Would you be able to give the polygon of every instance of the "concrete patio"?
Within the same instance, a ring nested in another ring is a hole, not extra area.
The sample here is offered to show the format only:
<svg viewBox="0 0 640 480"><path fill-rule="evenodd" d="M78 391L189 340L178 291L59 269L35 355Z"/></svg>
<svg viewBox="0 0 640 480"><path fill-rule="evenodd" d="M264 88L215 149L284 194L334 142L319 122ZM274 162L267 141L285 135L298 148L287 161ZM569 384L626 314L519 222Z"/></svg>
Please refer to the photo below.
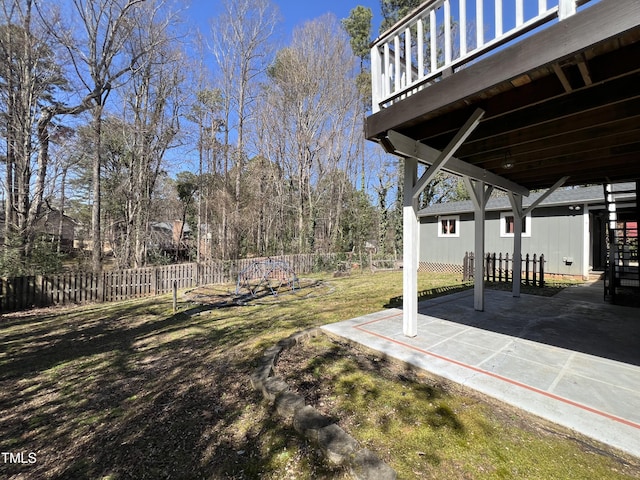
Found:
<svg viewBox="0 0 640 480"><path fill-rule="evenodd" d="M473 307L473 291L465 291L423 302L419 305L418 336L409 338L402 334L402 310L391 309L325 326L324 330L376 350L382 353L491 396L640 458L640 309L604 304L601 281L581 286L568 288L553 297L525 295L515 299L508 291L486 290L485 312L476 312Z"/></svg>

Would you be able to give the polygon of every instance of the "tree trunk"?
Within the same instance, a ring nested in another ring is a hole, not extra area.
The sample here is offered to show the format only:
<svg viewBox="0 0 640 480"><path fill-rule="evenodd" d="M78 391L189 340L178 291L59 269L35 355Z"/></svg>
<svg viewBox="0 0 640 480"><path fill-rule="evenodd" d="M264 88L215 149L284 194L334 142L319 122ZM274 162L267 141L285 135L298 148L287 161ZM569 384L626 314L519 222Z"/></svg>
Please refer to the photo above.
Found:
<svg viewBox="0 0 640 480"><path fill-rule="evenodd" d="M92 215L92 269L95 274L100 274L102 270L102 250L103 246L102 242L101 225L101 148L102 104L98 104L93 112L94 152L92 170L92 192L93 196Z"/></svg>
<svg viewBox="0 0 640 480"><path fill-rule="evenodd" d="M69 167L64 167L62 172L60 194L59 214L60 212L58 230L57 252L61 254L61 244L64 231L64 224L63 219L65 208L65 203L66 199L65 197L66 179ZM71 241L73 242L73 238Z"/></svg>
<svg viewBox="0 0 640 480"><path fill-rule="evenodd" d="M4 245L6 246L10 244L11 236L15 226L14 211L13 207L14 201L14 164L13 155L9 152L11 151L10 142L7 140L6 178L6 196L5 200L4 239ZM8 253L6 249L4 253Z"/></svg>

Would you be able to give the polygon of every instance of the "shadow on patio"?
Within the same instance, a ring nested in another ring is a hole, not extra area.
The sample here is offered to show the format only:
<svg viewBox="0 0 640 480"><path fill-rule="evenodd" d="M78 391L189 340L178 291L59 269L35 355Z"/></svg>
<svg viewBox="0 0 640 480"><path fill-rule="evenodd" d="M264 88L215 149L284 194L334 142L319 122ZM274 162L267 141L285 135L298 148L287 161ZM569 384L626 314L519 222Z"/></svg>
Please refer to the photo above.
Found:
<svg viewBox="0 0 640 480"><path fill-rule="evenodd" d="M485 312L476 312L473 308L473 290L451 295L420 304L419 313L478 328L630 364L640 366L640 309L604 303L602 280L588 284L569 287L552 297L525 295L514 299L509 292L486 289Z"/></svg>

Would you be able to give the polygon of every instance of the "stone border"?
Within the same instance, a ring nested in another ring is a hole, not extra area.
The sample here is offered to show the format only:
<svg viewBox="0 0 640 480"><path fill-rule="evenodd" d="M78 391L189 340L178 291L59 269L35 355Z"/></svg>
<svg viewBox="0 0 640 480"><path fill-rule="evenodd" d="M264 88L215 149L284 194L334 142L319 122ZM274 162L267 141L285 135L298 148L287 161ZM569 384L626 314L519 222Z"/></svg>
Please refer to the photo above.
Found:
<svg viewBox="0 0 640 480"><path fill-rule="evenodd" d="M264 398L275 405L277 413L293 426L296 431L307 439L318 445L325 456L330 462L348 467L352 475L358 480L396 480L396 472L379 458L375 453L365 448L360 448L358 442L335 423L335 419L324 415L312 406L306 405L303 397L292 391L283 379L274 375L274 367L282 350L323 333L317 328L300 332L280 341L274 346L267 348L258 365L250 377L253 388L261 391Z"/></svg>

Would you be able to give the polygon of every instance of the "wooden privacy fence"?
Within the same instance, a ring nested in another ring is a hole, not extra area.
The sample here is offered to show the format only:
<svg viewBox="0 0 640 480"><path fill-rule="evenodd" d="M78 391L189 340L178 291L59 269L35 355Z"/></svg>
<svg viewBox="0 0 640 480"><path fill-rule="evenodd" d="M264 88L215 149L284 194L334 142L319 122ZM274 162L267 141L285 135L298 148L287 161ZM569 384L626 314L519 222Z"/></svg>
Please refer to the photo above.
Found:
<svg viewBox="0 0 640 480"><path fill-rule="evenodd" d="M514 259L507 254L487 253L485 257L485 275L487 281L498 282L508 282L513 279L513 265ZM532 257L528 253L521 259L522 265L522 283L526 285L531 285L540 287L544 286L544 266L545 262L543 253L539 257L534 253ZM466 252L463 261L463 278L466 282L474 277L474 252Z"/></svg>
<svg viewBox="0 0 640 480"><path fill-rule="evenodd" d="M230 261L218 261L204 264L190 263L114 271L105 271L98 276L88 273L72 273L6 278L0 278L0 313L54 305L77 304L89 302L110 302L171 293L174 281L179 289L209 284L235 283L239 272L255 262L267 259L265 257ZM338 257L334 254L298 254L269 257L273 260L285 261L299 275L321 270L327 270L334 266Z"/></svg>

